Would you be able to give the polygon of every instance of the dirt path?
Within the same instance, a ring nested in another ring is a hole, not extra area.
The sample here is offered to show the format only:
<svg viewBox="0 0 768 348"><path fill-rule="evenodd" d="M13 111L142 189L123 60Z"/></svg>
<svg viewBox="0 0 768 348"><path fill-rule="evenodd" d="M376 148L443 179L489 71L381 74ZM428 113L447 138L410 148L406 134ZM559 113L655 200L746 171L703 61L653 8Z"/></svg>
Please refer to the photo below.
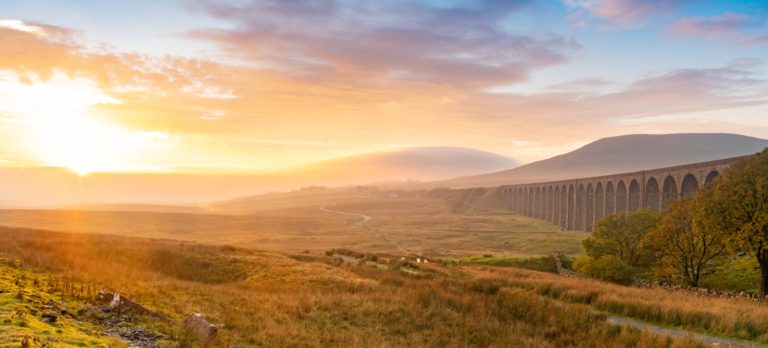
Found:
<svg viewBox="0 0 768 348"><path fill-rule="evenodd" d="M701 341L705 344L712 347L742 348L743 347L768 347L768 346L752 342L734 339L725 338L694 332L669 328L663 327L632 319L608 314L596 311L597 313L601 313L607 315L606 322L611 325L626 327L631 327L640 330L646 331L656 335L680 338L689 337Z"/></svg>
<svg viewBox="0 0 768 348"><path fill-rule="evenodd" d="M396 247L397 249L406 254L410 254L410 251L399 243L388 236L381 234L377 230L373 228L367 227L368 222L372 219L370 216L362 214L346 212L333 209L329 208L334 206L337 204L335 203L328 206L324 206L319 209L324 212L346 215L361 217L361 220L355 223L355 226L368 231L372 234L380 238L385 240L389 243Z"/></svg>
<svg viewBox="0 0 768 348"><path fill-rule="evenodd" d="M366 225L371 219L371 217L366 215L362 214L353 213L340 211L338 210L330 209L329 206L324 206L319 209L324 212L340 214L360 217L362 220L355 223L355 225L363 229ZM335 203L330 205L330 207L335 206Z"/></svg>

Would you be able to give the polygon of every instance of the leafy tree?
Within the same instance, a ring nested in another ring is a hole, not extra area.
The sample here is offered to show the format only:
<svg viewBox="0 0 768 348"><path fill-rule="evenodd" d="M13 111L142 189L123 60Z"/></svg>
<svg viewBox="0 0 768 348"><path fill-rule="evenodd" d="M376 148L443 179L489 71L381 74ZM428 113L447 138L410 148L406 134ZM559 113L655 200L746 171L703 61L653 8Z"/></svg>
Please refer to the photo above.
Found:
<svg viewBox="0 0 768 348"><path fill-rule="evenodd" d="M574 269L579 273L591 277L619 283L629 283L632 279L635 273L635 269L624 262L624 261L613 255L604 255L596 259L587 256L578 258L573 265Z"/></svg>
<svg viewBox="0 0 768 348"><path fill-rule="evenodd" d="M687 197L671 202L669 208L662 213L658 226L646 236L647 243L655 249L664 266L674 270L691 286L698 286L702 273L710 267L713 260L725 251L725 236L717 227L710 224L706 218L707 210L706 203L710 201L713 194L713 190L702 190L694 197Z"/></svg>
<svg viewBox="0 0 768 348"><path fill-rule="evenodd" d="M612 255L621 260L627 265L634 267L646 265L652 260L652 253L644 243L644 236L655 228L659 219L657 214L649 210L639 210L626 215L622 214L611 215L599 221L593 234L582 242L587 255L596 260L605 255Z"/></svg>
<svg viewBox="0 0 768 348"><path fill-rule="evenodd" d="M707 215L716 226L729 234L729 243L732 249L740 251L746 251L754 254L761 270L760 288L763 294L768 294L768 148L755 156L735 164L728 168L718 180L713 194L706 208Z"/></svg>

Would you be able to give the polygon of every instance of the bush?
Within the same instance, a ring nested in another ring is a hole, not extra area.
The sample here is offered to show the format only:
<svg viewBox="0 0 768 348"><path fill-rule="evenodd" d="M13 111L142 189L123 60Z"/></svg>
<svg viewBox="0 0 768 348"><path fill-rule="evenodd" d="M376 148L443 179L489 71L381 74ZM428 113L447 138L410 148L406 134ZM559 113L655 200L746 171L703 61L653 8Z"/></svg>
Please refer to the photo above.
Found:
<svg viewBox="0 0 768 348"><path fill-rule="evenodd" d="M602 219L597 223L596 231L582 242L587 255L593 258L598 259L604 255L611 255L621 259L625 264L635 267L644 267L654 262L653 252L644 242L644 237L658 225L659 214L646 209L632 212L626 215L622 214L611 215Z"/></svg>
<svg viewBox="0 0 768 348"><path fill-rule="evenodd" d="M625 284L629 283L635 275L635 269L614 255L603 255L597 259L587 256L581 257L574 261L573 266L576 271L583 275L609 281Z"/></svg>

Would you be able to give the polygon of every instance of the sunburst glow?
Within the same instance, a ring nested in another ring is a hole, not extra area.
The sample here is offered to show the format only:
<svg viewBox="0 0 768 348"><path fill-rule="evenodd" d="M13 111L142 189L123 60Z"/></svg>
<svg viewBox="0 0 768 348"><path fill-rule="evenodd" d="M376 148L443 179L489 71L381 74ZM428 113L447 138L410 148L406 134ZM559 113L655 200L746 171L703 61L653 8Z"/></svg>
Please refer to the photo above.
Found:
<svg viewBox="0 0 768 348"><path fill-rule="evenodd" d="M46 166L64 167L81 176L97 172L147 170L137 159L168 134L151 132L138 132L126 130L98 119L91 110L94 105L106 103L119 103L119 101L106 95L86 80L70 79L61 75L57 75L45 82L38 81L28 84L6 82L0 86L0 90L10 97L4 103L4 108L26 129L24 139L33 157Z"/></svg>

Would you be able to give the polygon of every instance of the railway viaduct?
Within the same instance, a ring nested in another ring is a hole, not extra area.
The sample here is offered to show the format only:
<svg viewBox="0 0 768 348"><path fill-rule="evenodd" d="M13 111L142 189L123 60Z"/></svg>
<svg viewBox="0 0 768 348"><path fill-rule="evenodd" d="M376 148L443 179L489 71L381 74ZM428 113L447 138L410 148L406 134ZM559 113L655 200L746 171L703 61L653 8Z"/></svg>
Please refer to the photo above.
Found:
<svg viewBox="0 0 768 348"><path fill-rule="evenodd" d="M586 178L548 182L500 186L499 192L508 208L524 215L545 220L559 225L566 230L593 231L596 222L607 215L629 212L644 208L659 211L667 207L670 201L685 196L691 195L710 183L726 168L735 163L750 156L738 157L650 170Z"/></svg>

